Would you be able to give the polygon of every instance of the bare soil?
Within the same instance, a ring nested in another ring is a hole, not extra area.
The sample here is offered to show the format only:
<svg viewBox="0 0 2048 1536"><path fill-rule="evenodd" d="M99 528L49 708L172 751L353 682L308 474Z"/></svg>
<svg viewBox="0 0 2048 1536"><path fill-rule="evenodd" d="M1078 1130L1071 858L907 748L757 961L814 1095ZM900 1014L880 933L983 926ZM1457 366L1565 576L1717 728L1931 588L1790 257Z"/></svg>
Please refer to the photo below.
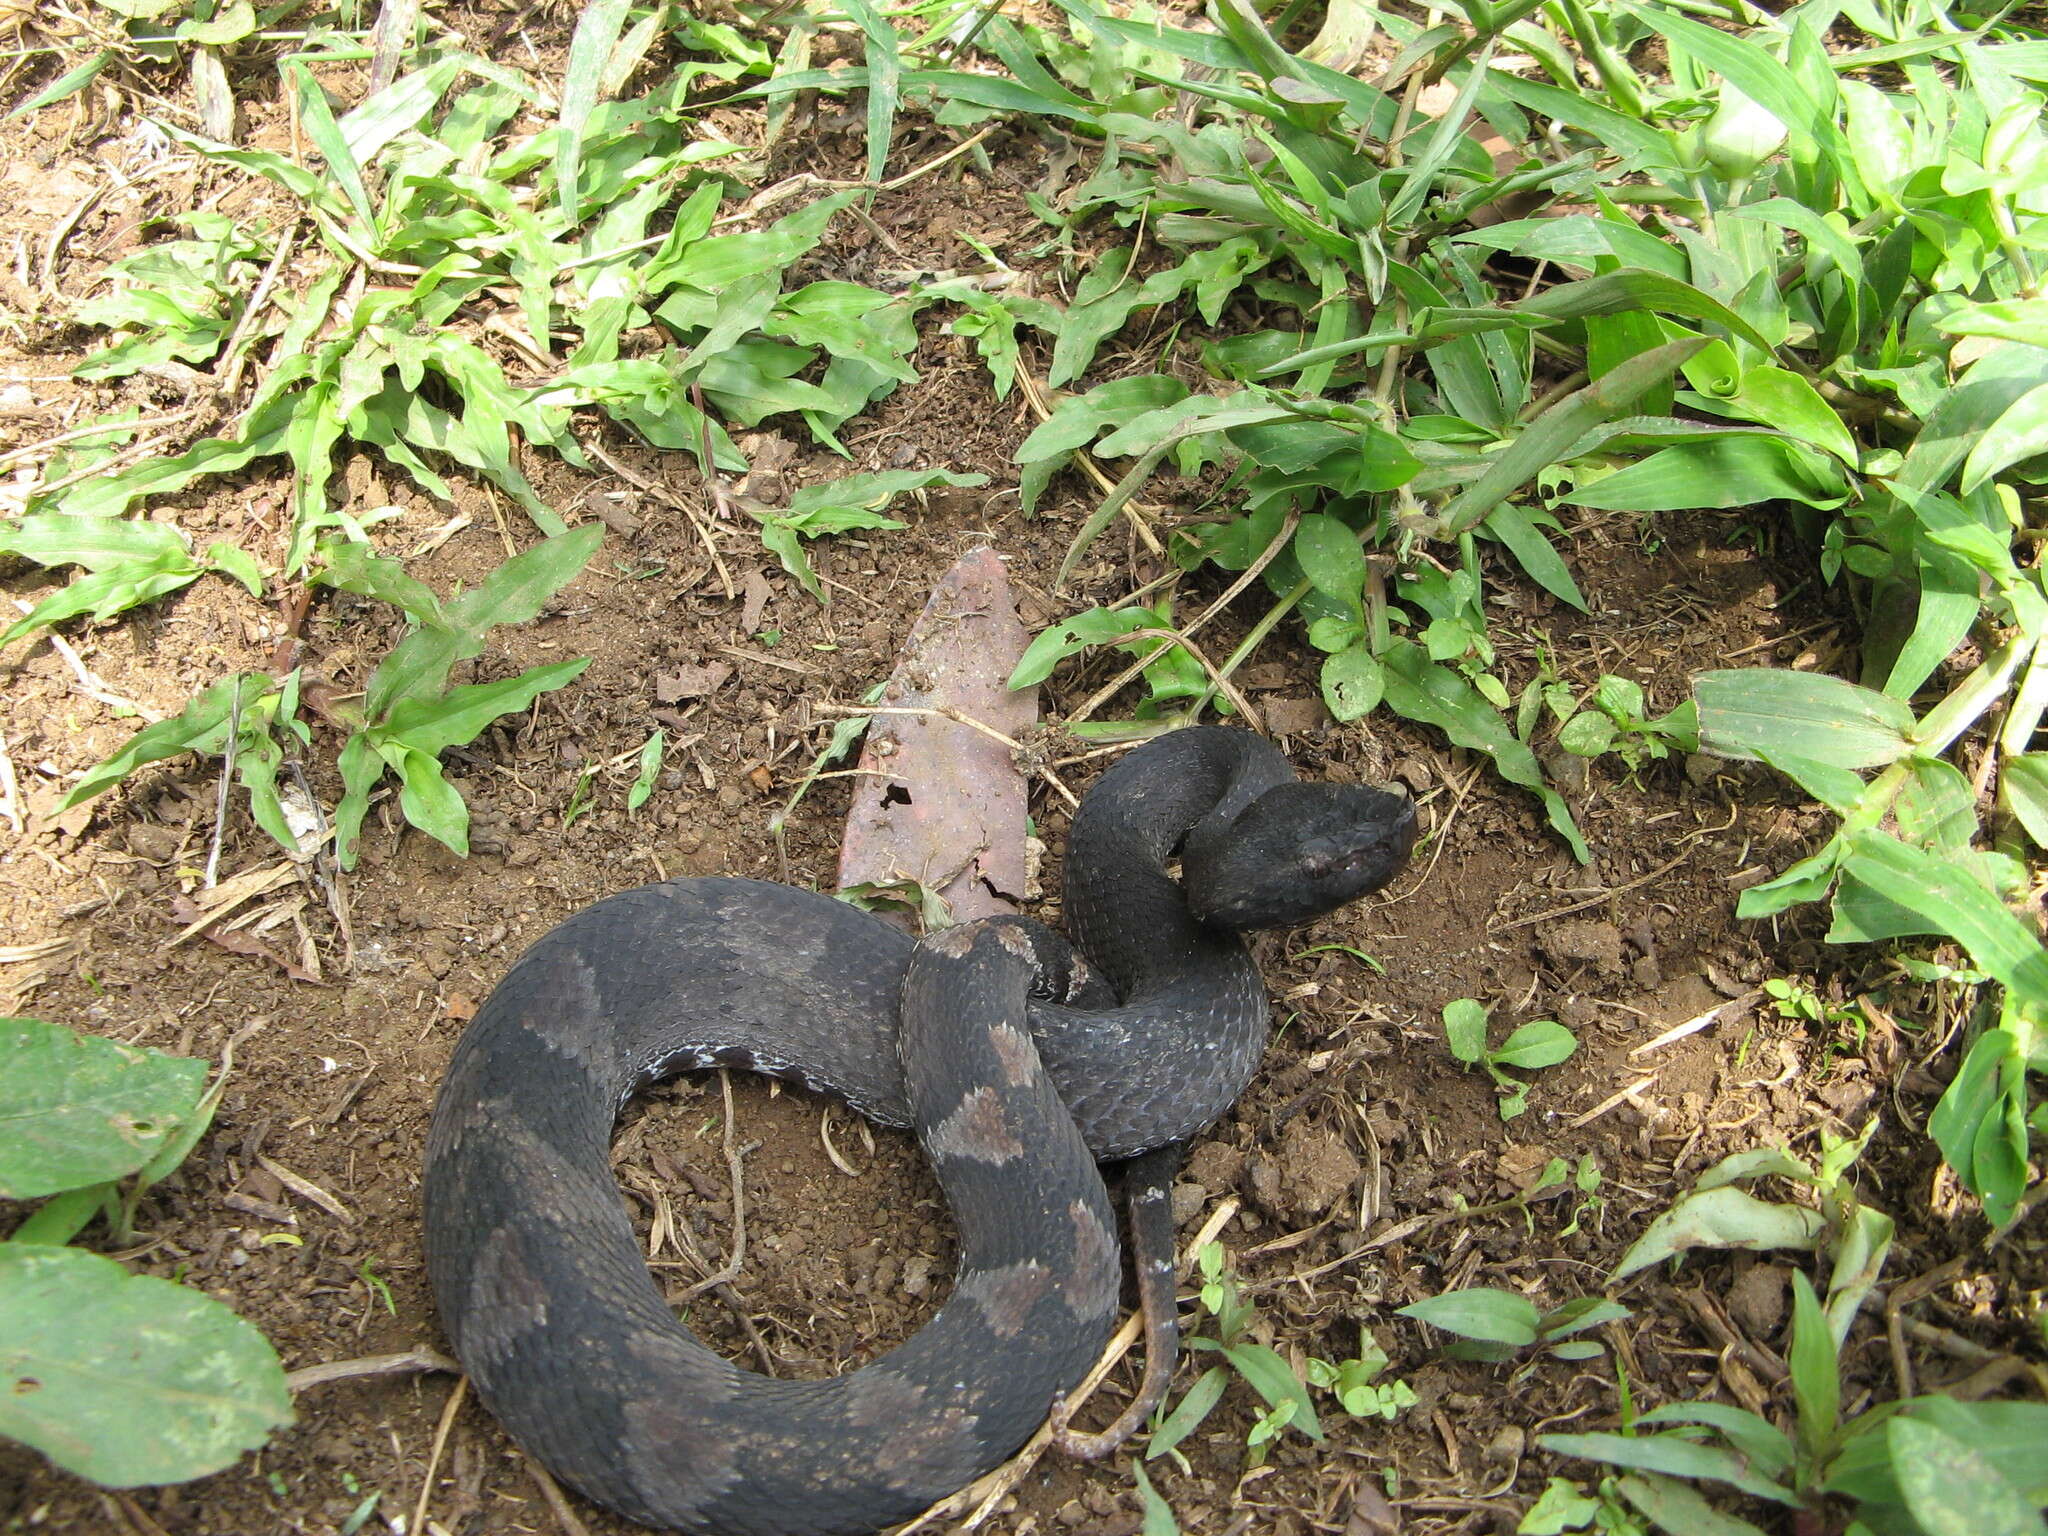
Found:
<svg viewBox="0 0 2048 1536"><path fill-rule="evenodd" d="M1304 775L1407 782L1430 831L1413 870L1382 898L1259 945L1281 1026L1259 1081L1195 1152L1177 1202L1185 1237L1232 1200L1222 1239L1259 1310L1259 1334L1291 1357L1348 1358L1370 1330L1422 1400L1392 1424L1326 1410L1327 1443L1287 1437L1248 1475L1243 1438L1258 1410L1242 1387L1154 1478L1188 1532L1377 1533L1384 1500L1409 1532L1506 1531L1561 1463L1533 1448L1539 1429L1611 1427L1619 1360L1640 1406L1700 1395L1782 1407L1787 1269L1764 1258L1713 1256L1627 1283L1603 1360L1459 1364L1393 1309L1455 1286L1508 1286L1547 1306L1594 1291L1632 1237L1703 1168L1729 1151L1887 1121L1862 1174L1866 1197L1900 1219L1894 1282L1968 1256L1916 1311L1935 1331L1911 1349L1923 1388L2020 1349L2045 1278L2039 1232L1990 1251L1919 1128L1941 1085L1924 1065L1951 1026L1868 955L1822 948L1814 916L1737 924L1736 893L1810 848L1826 818L1775 777L1700 758L1625 767L1547 752L1595 856L1576 865L1526 796L1438 737L1386 715L1338 727L1314 697L1315 657L1285 625L1239 680ZM323 594L302 623L214 579L105 629L66 629L93 687L45 640L0 656L0 723L26 815L0 834L0 927L15 946L63 941L42 959L0 967L0 1004L119 1039L218 1059L234 1041L234 1074L211 1137L144 1205L134 1267L206 1289L261 1326L292 1368L443 1343L420 1265L418 1162L435 1087L463 1022L520 950L560 918L615 889L672 875L724 873L831 888L849 781L822 781L775 839L766 829L846 704L883 677L937 575L979 540L1003 555L1034 629L1164 573L1119 525L1060 594L1051 580L1091 494L1075 476L1039 519L1018 515L1010 454L1036 421L1019 397L994 406L980 364L928 317L920 377L847 430L858 470L929 464L990 475L988 491L936 491L907 528L813 545L834 601L815 604L761 552L750 525L716 524L731 595L672 498L716 520L689 461L610 442L662 495L529 459L529 474L571 523L601 516L616 531L555 607L476 664L480 678L575 655L594 658L581 680L448 758L474 817L472 857L458 859L379 805L357 870L330 890L297 873L251 902L269 959L185 937L173 903L195 890L216 841L223 878L280 863L235 796L217 827L215 765L181 758L143 771L84 811L58 812L69 779L125 742L139 721L109 696L162 716L229 671L298 663L342 693L357 688L399 631L383 605ZM690 1320L736 1356L790 1375L839 1371L904 1339L942 1300L951 1263L949 1221L913 1143L799 1095L736 1079L732 1126L747 1155L748 1263L729 1303L700 1299ZM553 1511L521 1455L472 1399L442 1424L456 1378L430 1373L309 1388L294 1426L226 1472L186 1486L109 1495L0 1447L0 1527L48 1532L333 1533L372 1489L383 1520L426 1515L451 1534L629 1530L594 1506ZM1747 513L1578 518L1562 544L1593 613L1576 615L1494 562L1504 676L1518 689L1544 658L1575 685L1617 672L1670 708L1698 669L1743 664L1845 668L1857 636L1772 508ZM153 386L77 387L65 375L92 342L61 318L152 217L225 187L195 166L121 189L142 151L134 117L64 110L8 126L0 210L22 262L0 280L0 449L37 443ZM880 232L842 218L804 276L865 278L877 265L944 268L966 258L956 230L1008 249L1028 240L1040 148L996 140L993 176L966 157L876 205ZM618 1171L643 1221L688 1226L660 1271L679 1291L726 1254L731 1210L720 1083L699 1077L656 1090L626 1116ZM475 581L533 535L475 484L438 506L367 456L336 487L354 507L401 506L378 535L392 551L432 544L408 568L443 591ZM1527 1114L1503 1124L1492 1085L1448 1056L1439 1011L1460 996L1487 1002L1499 1028L1549 1016L1578 1033L1577 1056L1538 1075ZM1139 1528L1130 1469L1043 1460L983 1530L1128 1536ZM276 561L285 485L270 465L182 500L179 521ZM1778 1018L1758 984L1800 974L1828 997L1881 996L1865 1038ZM1601 1184L1516 1211L1460 1217L1529 1187L1550 1157L1591 1158ZM1896 1392L1881 1324L1866 1317L1849 1343L1847 1403ZM859 126L826 114L781 173L854 164ZM632 755L658 724L674 747L645 808L625 810ZM1043 703L1057 720L1110 675L1106 659L1062 668ZM1097 363L1096 379L1147 366L1159 340L1141 320ZM320 722L302 771L331 805L338 733ZM844 463L790 434L789 486L844 472ZM952 140L911 122L891 163L920 164ZM1057 850L1067 814L1040 786L1037 828ZM1079 789L1096 762L1055 741L1056 771ZM1646 1051L1666 1028L1720 1009L1710 1027ZM588 766L600 768L588 814L564 819ZM31 598L49 579L17 568L5 595ZM1095 1413L1136 1381L1127 1360Z"/></svg>

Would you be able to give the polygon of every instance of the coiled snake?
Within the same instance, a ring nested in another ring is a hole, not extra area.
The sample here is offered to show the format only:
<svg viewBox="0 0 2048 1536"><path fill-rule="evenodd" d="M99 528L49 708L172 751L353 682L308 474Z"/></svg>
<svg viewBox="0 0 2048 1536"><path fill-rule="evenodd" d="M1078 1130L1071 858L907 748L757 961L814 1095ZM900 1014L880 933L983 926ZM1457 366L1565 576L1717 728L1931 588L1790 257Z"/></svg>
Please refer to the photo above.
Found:
<svg viewBox="0 0 2048 1536"><path fill-rule="evenodd" d="M1416 819L1405 796L1366 787L1299 783L1275 749L1244 730L1202 726L1156 739L1105 771L1074 817L1065 864L1065 918L1099 981L1046 929L1020 918L948 928L917 943L872 916L815 892L747 880L679 879L619 894L565 919L516 962L466 1029L443 1081L426 1144L424 1198L427 1263L444 1325L479 1395L522 1446L596 1502L650 1526L734 1536L864 1532L904 1519L1002 1462L1100 1351L1117 1304L1118 1244L1098 1164L1191 1138L1229 1108L1256 1066L1269 1030L1266 990L1236 930L1300 922L1385 884L1411 851ZM772 1379L732 1366L682 1327L643 1263L606 1156L617 1113L636 1089L680 1069L741 1066L835 1095L880 1123L917 1128L959 1226L960 1264L953 1292L933 1321L900 1347L846 1376L812 1381ZM1166 872L1178 850L1183 884Z"/></svg>

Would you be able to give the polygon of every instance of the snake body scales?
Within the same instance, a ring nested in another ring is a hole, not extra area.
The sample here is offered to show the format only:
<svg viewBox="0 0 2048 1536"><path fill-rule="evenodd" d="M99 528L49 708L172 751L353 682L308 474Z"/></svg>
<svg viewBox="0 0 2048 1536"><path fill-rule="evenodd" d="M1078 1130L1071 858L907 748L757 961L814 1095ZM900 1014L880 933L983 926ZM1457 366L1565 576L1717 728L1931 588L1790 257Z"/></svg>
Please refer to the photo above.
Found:
<svg viewBox="0 0 2048 1536"><path fill-rule="evenodd" d="M907 1518L1001 1463L1078 1380L1105 1340L1119 1294L1119 1246L1097 1161L1128 1158L1196 1135L1226 1110L1252 1073L1268 1036L1264 983L1235 929L1299 922L1385 884L1409 854L1416 823L1406 796L1361 786L1298 783L1276 750L1244 730L1201 726L1149 742L1103 774L1074 817L1066 861L1064 913L1086 964L1030 919L992 919L913 940L873 917L818 893L744 879L677 879L612 896L558 924L513 965L465 1031L440 1088L424 1160L427 1265L443 1323L479 1396L525 1449L590 1498L642 1524L712 1536L817 1536L870 1531ZM649 1275L607 1161L616 1116L636 1090L676 1071L720 1065L773 1074L839 1098L881 1124L916 1128L959 1226L960 1265L952 1295L921 1332L864 1367L828 1380L777 1380L735 1367L685 1330ZM1184 883L1166 872L1178 850Z"/></svg>

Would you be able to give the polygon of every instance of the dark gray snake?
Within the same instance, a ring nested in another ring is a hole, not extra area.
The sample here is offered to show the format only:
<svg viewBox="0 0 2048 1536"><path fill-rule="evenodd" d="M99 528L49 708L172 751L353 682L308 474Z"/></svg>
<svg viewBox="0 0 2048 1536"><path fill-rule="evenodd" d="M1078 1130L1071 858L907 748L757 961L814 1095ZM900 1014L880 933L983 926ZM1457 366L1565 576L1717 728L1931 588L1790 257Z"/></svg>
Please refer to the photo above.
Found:
<svg viewBox="0 0 2048 1536"><path fill-rule="evenodd" d="M678 879L613 896L563 921L513 965L462 1036L440 1091L427 1142L423 1184L427 1263L444 1325L477 1392L522 1446L589 1497L643 1524L726 1536L865 1532L906 1518L1002 1462L1076 1382L1103 1344L1119 1297L1118 1243L1097 1161L1127 1158L1195 1136L1228 1108L1255 1069L1269 1030L1264 983L1235 930L1303 921L1386 883L1410 852L1416 821L1406 797L1360 786L1298 783L1275 749L1243 730L1201 727L1158 738L1106 771L1075 814L1066 858L1064 916L1114 997L1039 924L1006 918L944 930L917 943L873 917L818 893L746 880ZM776 1380L734 1367L686 1331L648 1274L607 1160L617 1113L636 1090L680 1069L743 1066L838 1096L879 1123L917 1128L960 1229L954 1292L927 1327L872 1364L826 1381Z"/></svg>

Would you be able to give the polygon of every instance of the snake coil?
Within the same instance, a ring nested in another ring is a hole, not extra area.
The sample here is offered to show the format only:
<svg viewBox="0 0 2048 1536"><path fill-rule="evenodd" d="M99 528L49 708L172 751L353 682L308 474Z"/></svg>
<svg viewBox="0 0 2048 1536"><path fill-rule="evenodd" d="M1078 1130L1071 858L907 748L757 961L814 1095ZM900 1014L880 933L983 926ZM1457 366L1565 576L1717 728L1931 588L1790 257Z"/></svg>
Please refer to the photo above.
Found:
<svg viewBox="0 0 2048 1536"><path fill-rule="evenodd" d="M1099 1352L1118 1300L1119 1250L1097 1161L1126 1158L1196 1135L1229 1108L1257 1064L1269 1029L1264 985L1236 930L1300 922L1381 886L1402 866L1416 835L1408 799L1370 787L1299 783L1275 749L1244 730L1201 726L1156 739L1105 772L1075 815L1066 859L1064 912L1085 966L1046 928L1022 918L945 929L919 942L831 897L758 881L683 878L615 895L564 920L517 960L463 1034L439 1092L425 1150L424 1211L428 1268L444 1325L479 1395L522 1446L592 1499L640 1523L714 1536L817 1536L868 1531L910 1517L1007 1458ZM682 1069L746 1067L837 1096L879 1123L916 1128L960 1228L960 1265L951 1297L922 1331L869 1365L827 1380L776 1380L735 1367L685 1330L648 1273L607 1163L617 1113L637 1089Z"/></svg>

